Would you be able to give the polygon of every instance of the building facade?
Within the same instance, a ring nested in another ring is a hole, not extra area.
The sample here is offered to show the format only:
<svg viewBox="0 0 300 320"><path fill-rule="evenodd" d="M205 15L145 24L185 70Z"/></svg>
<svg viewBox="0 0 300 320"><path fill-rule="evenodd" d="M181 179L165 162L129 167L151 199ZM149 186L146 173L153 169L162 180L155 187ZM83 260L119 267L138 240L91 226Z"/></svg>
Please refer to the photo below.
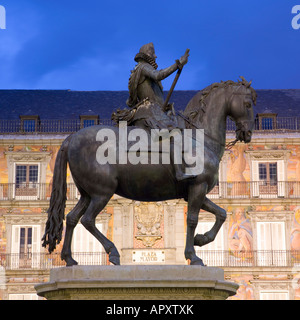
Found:
<svg viewBox="0 0 300 320"><path fill-rule="evenodd" d="M270 90L269 94L261 92L262 99L258 102L255 130L250 144L237 143L232 149L226 150L220 164L218 185L207 196L227 211L227 218L214 242L196 250L207 266L218 266L225 270L225 279L239 283L240 289L231 299L249 300L278 299L300 300L300 90L282 91ZM55 115L55 111L50 105L54 101L44 92L12 92L0 91L0 108L2 112L0 123L0 299L6 300L19 299L38 299L34 287L37 283L48 281L50 269L65 265L60 259L61 243L50 256L41 245L52 186L52 179L56 156L62 142L69 134L83 127L101 123L109 123L107 114L120 105L125 93L106 93L112 96L119 96L121 100L106 108L103 118L96 105L91 108L92 103L101 93L87 93L73 92L77 105L71 117L51 118L45 114L46 105ZM121 255L121 264L185 264L184 254L187 207L186 202L182 199L151 203L137 202L114 195L106 207L97 217L97 228L114 242ZM80 264L109 264L103 248L91 234L79 223L75 229L72 246L74 257ZM80 196L68 169L67 180L68 184L66 214L75 206ZM205 233L214 225L214 215L201 210L196 233ZM235 138L234 127L228 121L227 142ZM184 104L184 97L190 98L186 92L176 92L176 98ZM286 108L279 112L280 106L273 101L280 101ZM57 99L63 99L58 93L50 92ZM61 107L54 103L58 116ZM19 94L17 101L11 100Z"/></svg>

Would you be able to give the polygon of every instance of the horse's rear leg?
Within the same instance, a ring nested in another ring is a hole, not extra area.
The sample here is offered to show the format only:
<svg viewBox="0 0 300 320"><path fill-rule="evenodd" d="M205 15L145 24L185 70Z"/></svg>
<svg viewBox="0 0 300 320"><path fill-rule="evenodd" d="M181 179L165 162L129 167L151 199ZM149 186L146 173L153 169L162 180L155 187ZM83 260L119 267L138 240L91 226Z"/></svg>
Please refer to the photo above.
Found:
<svg viewBox="0 0 300 320"><path fill-rule="evenodd" d="M97 215L100 213L109 201L110 197L104 196L98 196L92 198L90 203L88 207L81 220L81 222L83 225L91 234L95 236L98 241L102 244L107 254L109 254L109 261L116 265L120 265L120 256L114 244L101 233L96 227L95 223Z"/></svg>
<svg viewBox="0 0 300 320"><path fill-rule="evenodd" d="M222 225L226 219L227 214L225 210L218 206L209 199L206 197L203 203L201 208L206 211L213 213L216 217L216 221L212 228L207 232L203 235L204 234L197 234L194 239L194 244L198 246L202 246L214 241L215 238Z"/></svg>
<svg viewBox="0 0 300 320"><path fill-rule="evenodd" d="M66 265L68 266L77 265L77 262L72 258L71 247L72 238L74 229L82 215L83 215L89 204L90 200L89 196L83 195L82 195L80 199L74 208L67 214L66 219L66 230L64 240L63 248L61 254L61 258L66 261Z"/></svg>
<svg viewBox="0 0 300 320"><path fill-rule="evenodd" d="M207 186L206 182L201 184L194 184L189 187L188 198L188 202L187 225L186 243L185 254L185 258L190 261L190 265L200 265L204 266L202 260L196 255L194 247L194 236L196 227L198 223L198 218L199 212L204 200L207 190Z"/></svg>

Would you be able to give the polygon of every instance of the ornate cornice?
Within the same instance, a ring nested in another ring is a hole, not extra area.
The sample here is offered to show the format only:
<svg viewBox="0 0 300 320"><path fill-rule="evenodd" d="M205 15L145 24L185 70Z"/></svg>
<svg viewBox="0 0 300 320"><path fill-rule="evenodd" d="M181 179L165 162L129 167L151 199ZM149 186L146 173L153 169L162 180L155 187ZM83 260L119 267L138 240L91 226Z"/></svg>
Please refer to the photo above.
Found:
<svg viewBox="0 0 300 320"><path fill-rule="evenodd" d="M9 162L26 161L31 161L38 162L36 161L42 162L46 162L50 159L51 155L51 152L42 152L22 151L17 151L19 152L11 151L7 151L9 152L5 152L5 154Z"/></svg>
<svg viewBox="0 0 300 320"><path fill-rule="evenodd" d="M249 211L247 212L250 217L252 221L286 221L291 220L294 213L295 212L291 211L287 210L288 211Z"/></svg>
<svg viewBox="0 0 300 320"><path fill-rule="evenodd" d="M292 284L292 281L290 280L261 280L257 279L255 280L250 280L251 284L255 285L256 289L261 290L289 290Z"/></svg>
<svg viewBox="0 0 300 320"><path fill-rule="evenodd" d="M269 150L263 149L265 150L246 150L245 153L249 156L250 160L287 160L291 152L291 150L285 149L267 149Z"/></svg>
<svg viewBox="0 0 300 320"><path fill-rule="evenodd" d="M41 224L39 225L45 224L45 223L47 219L47 215L45 214L40 214L36 215L32 214L7 214L9 215L4 215L5 223L6 224L14 225L31 224Z"/></svg>

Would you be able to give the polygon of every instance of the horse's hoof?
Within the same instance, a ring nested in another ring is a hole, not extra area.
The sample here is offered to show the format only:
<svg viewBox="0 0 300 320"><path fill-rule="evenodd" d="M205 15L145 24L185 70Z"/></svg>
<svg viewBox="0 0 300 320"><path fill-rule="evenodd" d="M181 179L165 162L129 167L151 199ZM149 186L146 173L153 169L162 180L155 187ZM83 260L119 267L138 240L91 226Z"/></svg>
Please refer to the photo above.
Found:
<svg viewBox="0 0 300 320"><path fill-rule="evenodd" d="M109 262L110 262L115 265L120 265L120 257L118 256L113 255L115 256L109 256Z"/></svg>
<svg viewBox="0 0 300 320"><path fill-rule="evenodd" d="M209 241L208 242L208 237L202 234L197 234L194 238L194 245L202 247L200 246L202 246L208 243Z"/></svg>
<svg viewBox="0 0 300 320"><path fill-rule="evenodd" d="M71 267L75 265L79 265L78 264L75 260L75 262L68 263L67 262L66 267Z"/></svg>
<svg viewBox="0 0 300 320"><path fill-rule="evenodd" d="M69 267L74 265L78 265L78 262L71 257L67 257L63 256L60 258L66 262L66 266Z"/></svg>
<svg viewBox="0 0 300 320"><path fill-rule="evenodd" d="M199 259L192 261L191 261L190 265L196 265L205 266L205 265L202 260L202 259L199 258Z"/></svg>

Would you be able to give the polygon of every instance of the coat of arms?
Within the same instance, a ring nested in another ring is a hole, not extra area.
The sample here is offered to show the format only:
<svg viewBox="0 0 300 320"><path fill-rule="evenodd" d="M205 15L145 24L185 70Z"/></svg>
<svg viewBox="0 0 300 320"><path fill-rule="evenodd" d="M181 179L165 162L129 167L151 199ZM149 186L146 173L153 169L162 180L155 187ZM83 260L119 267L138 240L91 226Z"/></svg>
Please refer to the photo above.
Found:
<svg viewBox="0 0 300 320"><path fill-rule="evenodd" d="M137 228L137 232L135 236L136 240L141 240L146 247L152 247L156 241L162 238L160 230L163 213L163 209L162 205L157 204L153 203L141 203L135 205L134 210L134 214L136 222Z"/></svg>

